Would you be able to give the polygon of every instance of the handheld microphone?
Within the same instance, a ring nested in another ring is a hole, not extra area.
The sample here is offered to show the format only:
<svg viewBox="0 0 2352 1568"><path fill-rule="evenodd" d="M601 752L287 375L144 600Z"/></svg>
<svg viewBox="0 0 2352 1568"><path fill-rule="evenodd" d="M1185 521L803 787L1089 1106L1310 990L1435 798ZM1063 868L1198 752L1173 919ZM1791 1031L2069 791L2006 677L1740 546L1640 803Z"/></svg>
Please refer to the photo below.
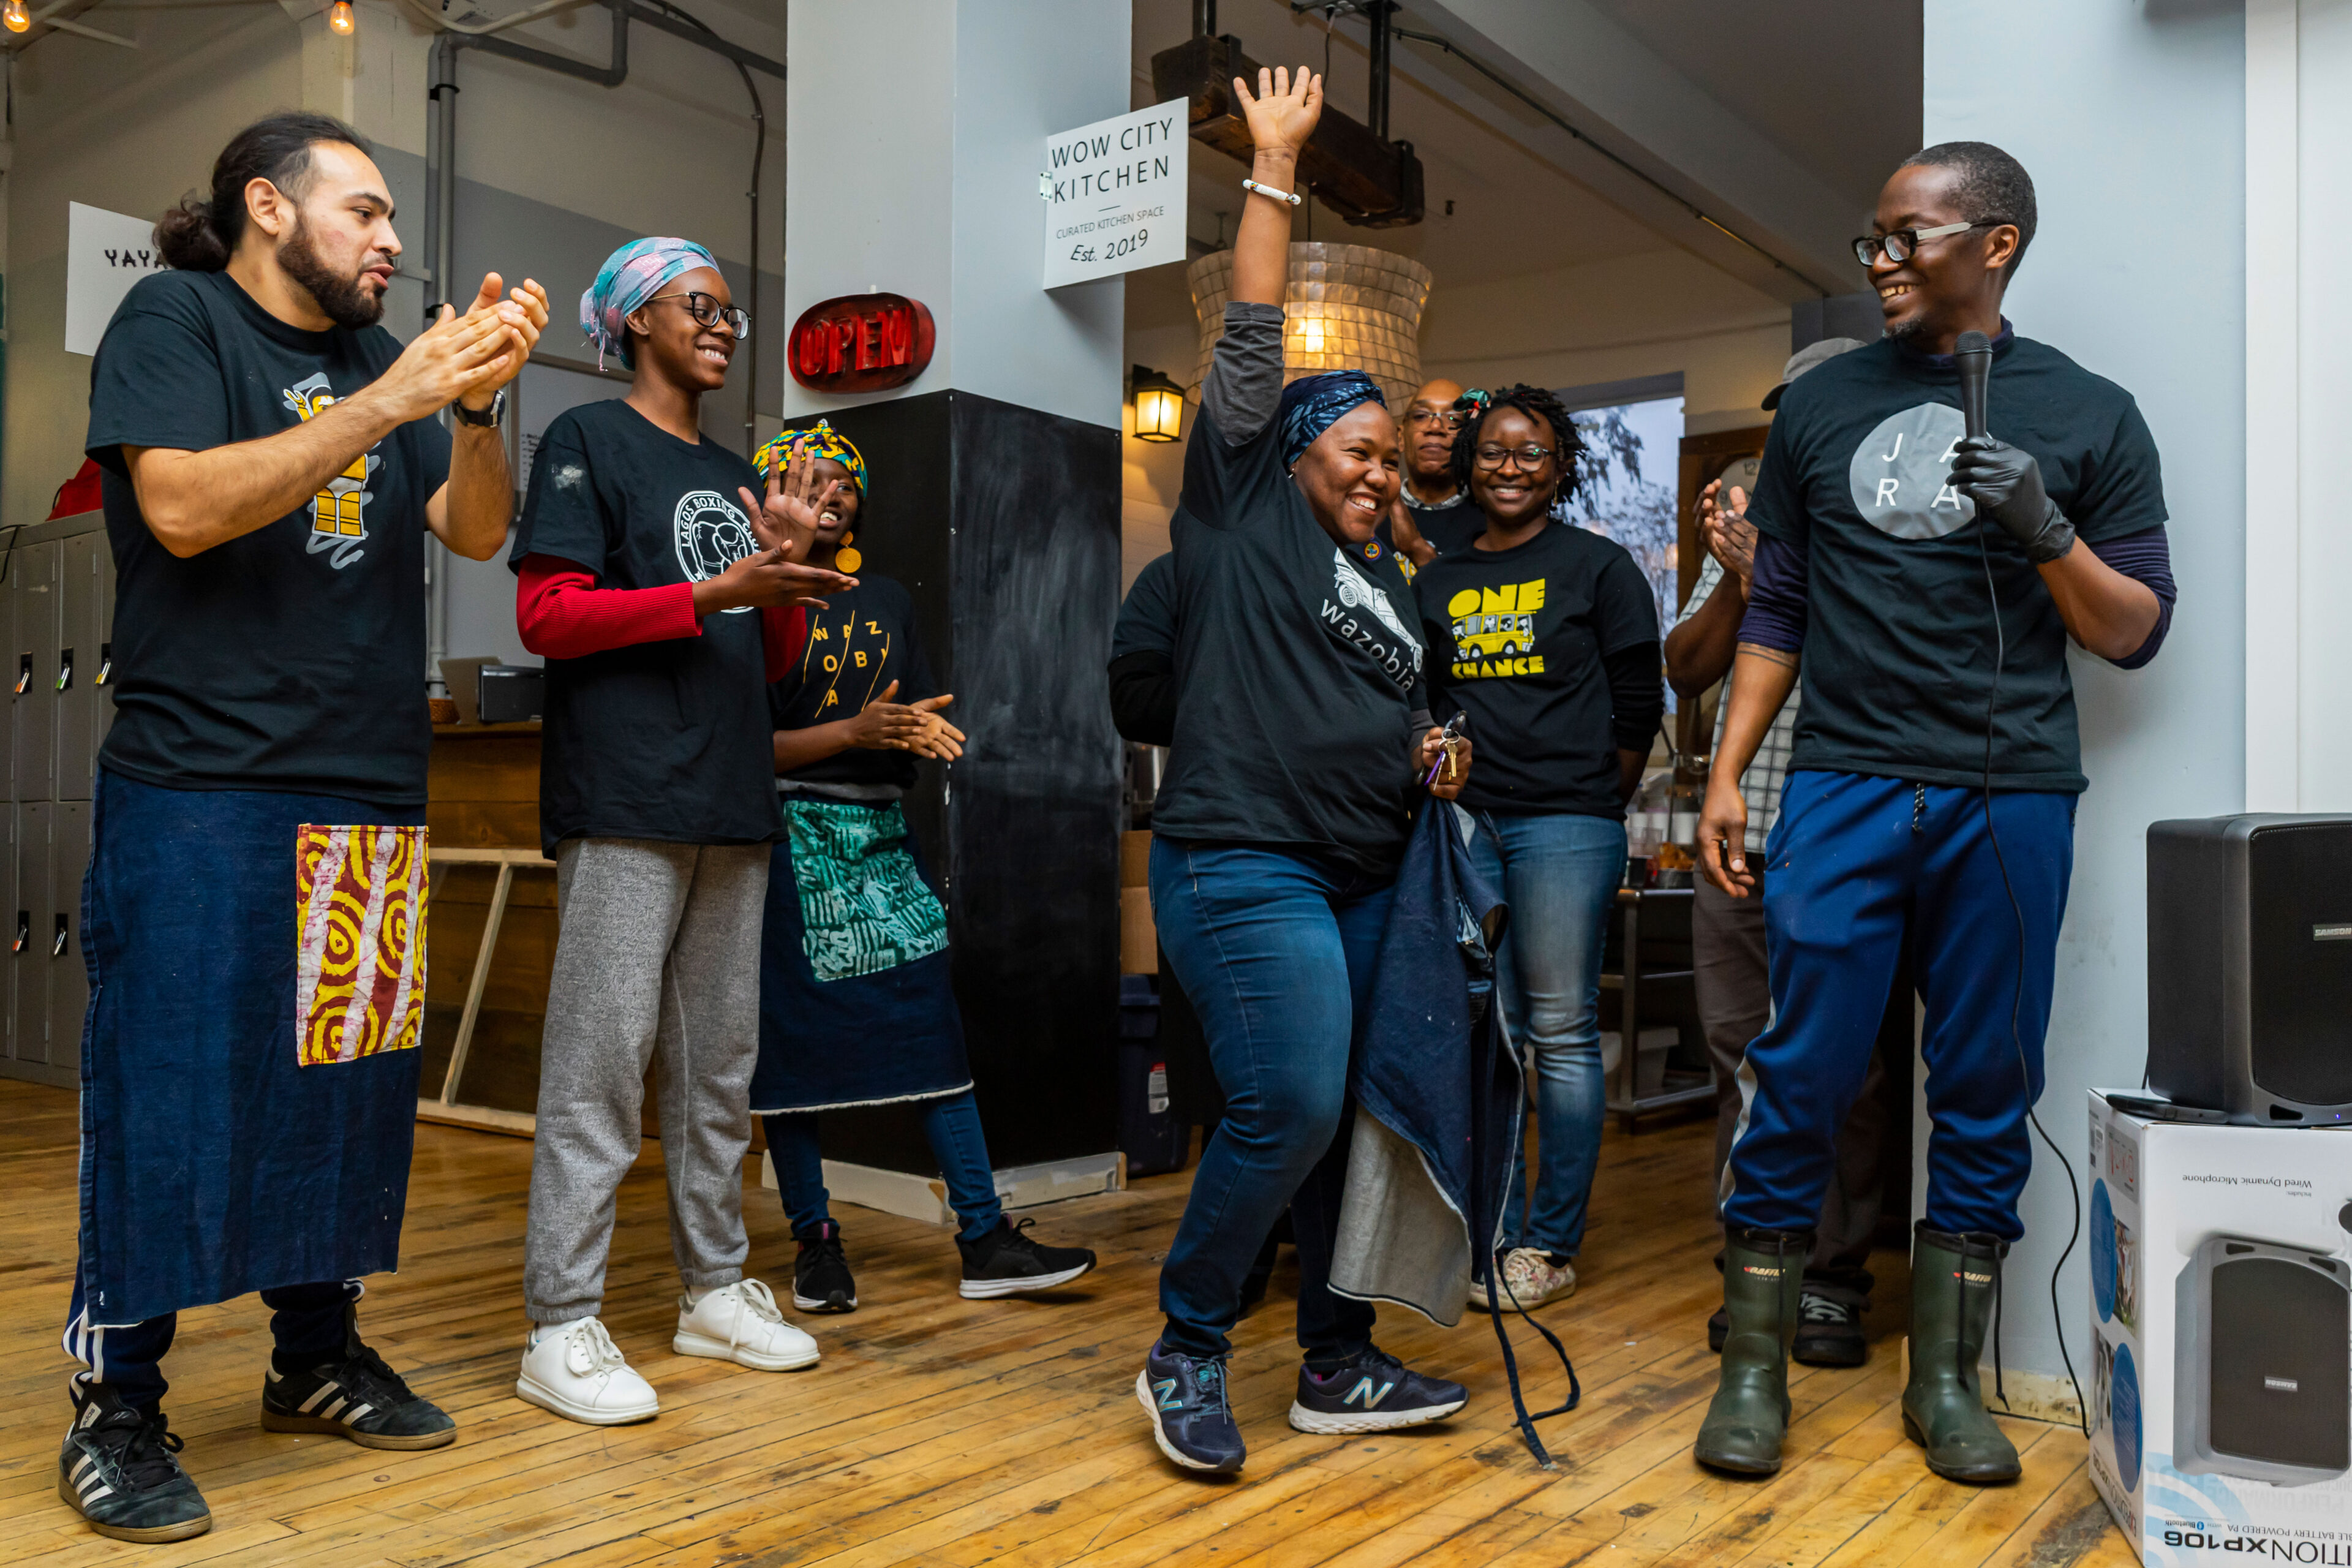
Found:
<svg viewBox="0 0 2352 1568"><path fill-rule="evenodd" d="M1969 331L1959 334L1956 343L1955 356L1959 380L1960 400L1967 438L1986 437L1987 387L1992 351L1989 338L1979 331Z"/></svg>

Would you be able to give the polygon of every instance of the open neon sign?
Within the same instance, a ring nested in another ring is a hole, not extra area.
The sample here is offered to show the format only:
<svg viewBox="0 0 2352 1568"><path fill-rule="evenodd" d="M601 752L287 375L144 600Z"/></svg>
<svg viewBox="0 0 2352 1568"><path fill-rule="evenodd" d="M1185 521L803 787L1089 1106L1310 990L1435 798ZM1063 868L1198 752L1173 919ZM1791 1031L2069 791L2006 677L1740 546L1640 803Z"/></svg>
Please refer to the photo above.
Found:
<svg viewBox="0 0 2352 1568"><path fill-rule="evenodd" d="M875 392L905 384L919 376L930 362L936 342L932 314L919 302L890 292L840 296L819 302L802 313L793 327L787 344L787 363L796 381L814 390L836 393Z"/></svg>

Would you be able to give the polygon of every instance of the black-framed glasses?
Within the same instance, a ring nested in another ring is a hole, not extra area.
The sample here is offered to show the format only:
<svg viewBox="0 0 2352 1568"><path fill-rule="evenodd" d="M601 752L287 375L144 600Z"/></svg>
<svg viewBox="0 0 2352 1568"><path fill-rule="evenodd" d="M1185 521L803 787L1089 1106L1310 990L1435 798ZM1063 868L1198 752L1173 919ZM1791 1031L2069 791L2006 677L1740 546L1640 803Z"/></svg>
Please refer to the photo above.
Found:
<svg viewBox="0 0 2352 1568"><path fill-rule="evenodd" d="M647 303L667 300L683 300L684 307L698 323L707 328L714 327L723 321L739 339L746 334L749 321L748 311L730 305L721 305L716 298L701 291L689 291L653 297Z"/></svg>
<svg viewBox="0 0 2352 1568"><path fill-rule="evenodd" d="M1897 229L1882 236L1865 236L1855 238L1852 246L1859 262L1865 267L1873 266L1882 253L1890 262L1900 265L1918 251L1921 242L1980 228L2004 226L2011 221L2004 217L1969 222L1958 222L1923 228L1910 227Z"/></svg>
<svg viewBox="0 0 2352 1568"><path fill-rule="evenodd" d="M1499 469L1509 460L1516 459L1517 467L1524 471L1532 471L1556 455L1555 448L1531 443L1517 447L1507 447L1495 444L1483 444L1476 447L1475 453L1475 466L1481 469Z"/></svg>

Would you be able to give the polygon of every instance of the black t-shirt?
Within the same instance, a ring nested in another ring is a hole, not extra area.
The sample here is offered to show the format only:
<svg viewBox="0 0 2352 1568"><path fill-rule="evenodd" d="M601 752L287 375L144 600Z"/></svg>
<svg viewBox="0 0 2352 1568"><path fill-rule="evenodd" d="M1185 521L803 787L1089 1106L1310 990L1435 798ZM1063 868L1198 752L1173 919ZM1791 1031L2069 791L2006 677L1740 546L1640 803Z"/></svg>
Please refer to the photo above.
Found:
<svg viewBox="0 0 2352 1568"><path fill-rule="evenodd" d="M864 572L856 589L827 595L827 609L808 612L808 637L797 668L770 688L770 710L774 730L798 730L852 717L896 680L898 689L890 700L905 704L939 695L917 634L912 601L903 585L887 576ZM797 782L912 787L917 778L916 759L909 752L853 747L782 776Z"/></svg>
<svg viewBox="0 0 2352 1568"><path fill-rule="evenodd" d="M1140 570L1123 598L1114 626L1111 657L1116 659L1139 652L1157 652L1172 656L1176 646L1179 619L1176 563L1172 552L1157 556Z"/></svg>
<svg viewBox="0 0 2352 1568"><path fill-rule="evenodd" d="M1401 857L1414 797L1409 713L1422 706L1423 647L1411 625L1412 596L1393 550L1375 541L1342 548L1317 522L1281 464L1278 421L1239 446L1228 446L1205 405L1191 437L1180 504L1172 521L1177 601L1183 608L1177 637L1178 708L1174 743L1153 815L1154 832L1176 839L1276 845L1322 853L1374 874L1391 871Z"/></svg>
<svg viewBox="0 0 2352 1568"><path fill-rule="evenodd" d="M1658 643L1654 597L1638 565L1624 547L1578 527L1553 522L1524 544L1498 552L1472 548L1442 556L1423 570L1413 584L1423 636L1429 645L1433 717L1442 720L1458 710L1467 714L1475 760L1460 804L1509 814L1577 814L1622 818L1612 698L1602 659L1625 648Z"/></svg>
<svg viewBox="0 0 2352 1568"><path fill-rule="evenodd" d="M1172 743L1178 703L1174 658L1180 614L1176 599L1175 563L1172 552L1160 555L1143 567L1129 588L1116 619L1108 677L1114 725L1124 740L1163 747Z"/></svg>
<svg viewBox="0 0 2352 1568"><path fill-rule="evenodd" d="M431 418L400 426L289 516L189 558L175 557L155 539L140 512L121 447L201 450L277 435L378 379L402 349L383 327L309 332L271 317L225 272L165 271L136 282L110 321L94 360L86 452L101 466L104 512L119 579L113 643L116 717L100 753L103 766L146 784L184 789L246 789L339 795L389 808L423 804L431 733L424 690L427 646L423 576L426 503L447 479L451 439Z"/></svg>
<svg viewBox="0 0 2352 1568"><path fill-rule="evenodd" d="M1802 701L1790 766L1966 786L1981 781L1997 642L1979 541L1988 548L2007 643L1994 717L1993 787L2075 793L2084 789L2063 624L2037 570L2000 526L1973 527L1974 503L1948 487L1952 447L1965 433L1951 365L1883 341L1830 360L1790 385L1771 429L1748 515L1764 533L1805 550L1809 558L1808 620L1801 663ZM2166 522L2158 451L2131 395L2045 344L2005 333L1996 346L1989 384L1989 432L2035 457L2049 493L2085 542L2114 539Z"/></svg>
<svg viewBox="0 0 2352 1568"><path fill-rule="evenodd" d="M779 837L761 614L747 608L703 616L700 636L630 645L574 658L547 658L541 790L541 835L548 850L568 837L625 837L704 844L766 843ZM762 484L750 462L707 439L691 446L655 426L620 399L583 405L557 416L543 435L509 556L513 565L532 553L562 558L596 575L602 588L637 589L707 580L757 547L736 491Z"/></svg>
<svg viewBox="0 0 2352 1568"><path fill-rule="evenodd" d="M1413 524L1441 557L1466 548L1486 531L1486 521L1478 507L1465 496L1439 508L1409 508ZM1393 548L1392 520L1384 514L1375 525L1375 536L1385 548ZM1410 563L1405 563L1411 578Z"/></svg>

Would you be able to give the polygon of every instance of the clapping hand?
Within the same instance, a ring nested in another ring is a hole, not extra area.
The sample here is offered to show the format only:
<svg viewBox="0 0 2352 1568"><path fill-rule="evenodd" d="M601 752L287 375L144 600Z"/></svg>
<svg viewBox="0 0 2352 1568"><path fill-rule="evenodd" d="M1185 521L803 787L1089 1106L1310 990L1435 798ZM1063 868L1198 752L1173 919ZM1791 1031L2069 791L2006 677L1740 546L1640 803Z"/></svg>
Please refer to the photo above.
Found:
<svg viewBox="0 0 2352 1568"><path fill-rule="evenodd" d="M1758 530L1745 517L1749 497L1739 486L1729 487L1727 500L1717 500L1723 484L1718 479L1706 485L1699 500L1699 529L1705 547L1738 579L1744 592L1751 585Z"/></svg>
<svg viewBox="0 0 2352 1568"><path fill-rule="evenodd" d="M903 705L892 700L900 684L894 679L877 697L868 702L850 722L850 745L869 749L897 749L936 759L952 761L961 757L965 734L939 716L938 710L955 700L950 693Z"/></svg>
<svg viewBox="0 0 2352 1568"><path fill-rule="evenodd" d="M814 541L822 515L842 487L840 479L817 480L814 468L814 458L804 451L787 468L781 464L770 469L764 499L755 498L748 488L738 489L757 539L768 549L782 551L788 561L803 561ZM844 585L854 585L853 580L844 579Z"/></svg>

